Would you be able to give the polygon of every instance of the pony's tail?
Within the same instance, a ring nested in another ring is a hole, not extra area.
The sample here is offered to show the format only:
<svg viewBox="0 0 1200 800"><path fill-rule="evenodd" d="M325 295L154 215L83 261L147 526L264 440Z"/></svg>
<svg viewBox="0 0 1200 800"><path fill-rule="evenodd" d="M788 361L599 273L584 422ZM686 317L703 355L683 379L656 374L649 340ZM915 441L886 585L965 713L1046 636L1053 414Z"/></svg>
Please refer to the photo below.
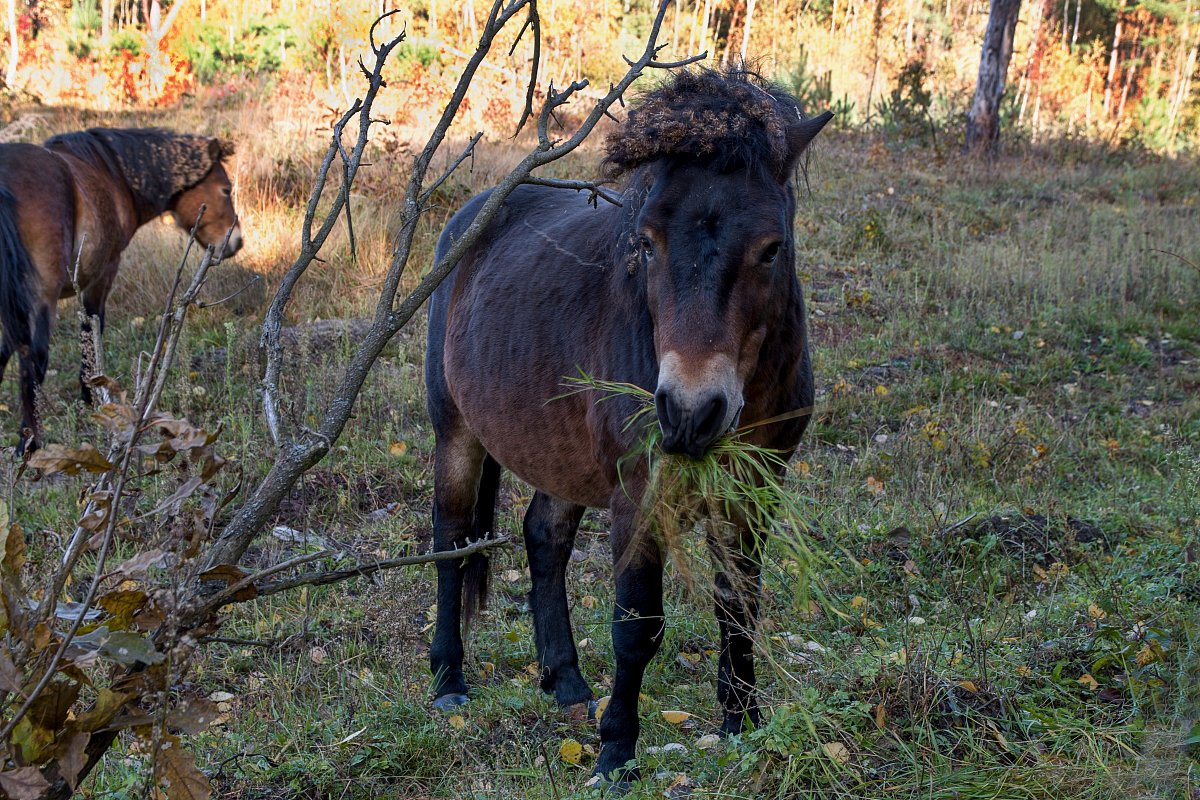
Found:
<svg viewBox="0 0 1200 800"><path fill-rule="evenodd" d="M30 322L33 308L30 286L31 276L35 273L32 261L21 239L16 220L16 199L7 187L0 183L0 324L9 347L15 352L32 344L32 330Z"/></svg>
<svg viewBox="0 0 1200 800"><path fill-rule="evenodd" d="M465 630L469 630L476 613L485 609L489 592L490 560L486 550L468 556L465 560L463 578L463 622ZM488 454L483 465L475 511L475 541L482 539L493 532L496 497L499 486L501 471L500 464Z"/></svg>

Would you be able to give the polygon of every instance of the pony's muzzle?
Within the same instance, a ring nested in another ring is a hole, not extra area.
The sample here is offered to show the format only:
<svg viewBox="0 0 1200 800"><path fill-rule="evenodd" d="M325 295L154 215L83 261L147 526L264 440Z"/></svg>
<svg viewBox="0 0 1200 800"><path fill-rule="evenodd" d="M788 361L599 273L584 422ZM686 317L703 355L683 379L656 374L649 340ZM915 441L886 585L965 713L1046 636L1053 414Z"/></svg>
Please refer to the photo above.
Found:
<svg viewBox="0 0 1200 800"><path fill-rule="evenodd" d="M224 251L223 257L229 257L235 255L243 246L243 238L240 223L235 225L229 236L228 242Z"/></svg>
<svg viewBox="0 0 1200 800"><path fill-rule="evenodd" d="M716 393L705 396L694 404L681 403L680 398L671 392L659 390L655 396L658 419L663 436L661 444L664 451L670 454L682 454L694 459L700 458L707 450L727 429L726 421L730 404L723 394Z"/></svg>
<svg viewBox="0 0 1200 800"><path fill-rule="evenodd" d="M668 351L661 360L655 398L658 419L662 435L661 448L669 454L682 454L694 459L700 458L722 436L736 425L743 403L741 388L733 362L726 355L718 354L703 360L682 358L676 351Z"/></svg>

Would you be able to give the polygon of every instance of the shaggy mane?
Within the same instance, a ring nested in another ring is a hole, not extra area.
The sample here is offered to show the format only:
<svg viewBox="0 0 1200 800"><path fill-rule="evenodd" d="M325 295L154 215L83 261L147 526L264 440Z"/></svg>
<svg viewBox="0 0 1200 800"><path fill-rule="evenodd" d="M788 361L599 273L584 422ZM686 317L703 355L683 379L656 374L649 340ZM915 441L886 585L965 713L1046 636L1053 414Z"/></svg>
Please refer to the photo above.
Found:
<svg viewBox="0 0 1200 800"><path fill-rule="evenodd" d="M125 182L140 203L161 213L175 195L200 183L216 164L233 152L231 144L208 137L178 134L159 128L123 129L93 128L85 131L62 134L50 138L44 143L47 149L68 153L88 162L106 169L116 178Z"/></svg>
<svg viewBox="0 0 1200 800"><path fill-rule="evenodd" d="M699 69L676 72L666 84L642 95L633 105L623 125L608 136L602 169L607 179L614 179L658 159L695 159L709 162L721 172L742 168L762 168L779 173L786 168L788 154L786 135L787 127L802 118L799 102L780 87L743 68L735 67L724 69Z"/></svg>

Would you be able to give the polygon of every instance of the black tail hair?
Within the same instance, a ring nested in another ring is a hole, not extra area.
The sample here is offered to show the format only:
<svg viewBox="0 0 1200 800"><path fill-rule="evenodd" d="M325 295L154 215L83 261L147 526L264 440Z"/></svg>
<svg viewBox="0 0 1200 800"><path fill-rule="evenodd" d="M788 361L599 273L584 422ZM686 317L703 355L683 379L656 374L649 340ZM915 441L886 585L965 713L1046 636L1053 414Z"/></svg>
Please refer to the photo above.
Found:
<svg viewBox="0 0 1200 800"><path fill-rule="evenodd" d="M483 551L467 557L463 575L463 624L465 630L469 629L477 612L485 609L489 590L490 562L487 552ZM494 529L495 504L501 476L501 466L488 454L483 464L475 510L474 532L476 541L490 535Z"/></svg>
<svg viewBox="0 0 1200 800"><path fill-rule="evenodd" d="M20 237L16 217L16 199L7 187L0 183L0 325L10 348L15 352L32 344L31 316L33 307L30 284L34 269L31 259Z"/></svg>

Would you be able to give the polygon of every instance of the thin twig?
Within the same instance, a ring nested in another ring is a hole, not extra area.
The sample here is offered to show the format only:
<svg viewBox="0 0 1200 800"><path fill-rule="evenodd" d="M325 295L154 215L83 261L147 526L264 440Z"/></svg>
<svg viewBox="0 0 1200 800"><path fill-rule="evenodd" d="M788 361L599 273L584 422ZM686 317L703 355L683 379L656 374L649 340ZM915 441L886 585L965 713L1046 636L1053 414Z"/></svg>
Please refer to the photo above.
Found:
<svg viewBox="0 0 1200 800"><path fill-rule="evenodd" d="M622 203L620 196L604 188L601 184L591 181L564 179L547 178L532 176L526 179L523 183L554 188L571 189L578 191L585 191L589 193L589 203L595 205L597 198L602 199L614 206L621 207Z"/></svg>
<svg viewBox="0 0 1200 800"><path fill-rule="evenodd" d="M294 578L265 584L258 587L258 597L267 596L302 586L319 586L343 581L358 576L365 576L385 570L401 567L464 558L476 553L509 544L512 540L507 535L493 538L480 540L456 549L358 564L353 567L338 570L322 571L303 574Z"/></svg>
<svg viewBox="0 0 1200 800"><path fill-rule="evenodd" d="M445 170L441 176L424 191L419 202L423 207L435 192L468 157L473 158L475 147L482 138L483 134L481 131L475 133L456 160Z"/></svg>
<svg viewBox="0 0 1200 800"><path fill-rule="evenodd" d="M255 274L248 282L231 294L216 301L199 301L195 304L198 309L205 309L220 305L231 300L244 292L262 280L261 276Z"/></svg>

